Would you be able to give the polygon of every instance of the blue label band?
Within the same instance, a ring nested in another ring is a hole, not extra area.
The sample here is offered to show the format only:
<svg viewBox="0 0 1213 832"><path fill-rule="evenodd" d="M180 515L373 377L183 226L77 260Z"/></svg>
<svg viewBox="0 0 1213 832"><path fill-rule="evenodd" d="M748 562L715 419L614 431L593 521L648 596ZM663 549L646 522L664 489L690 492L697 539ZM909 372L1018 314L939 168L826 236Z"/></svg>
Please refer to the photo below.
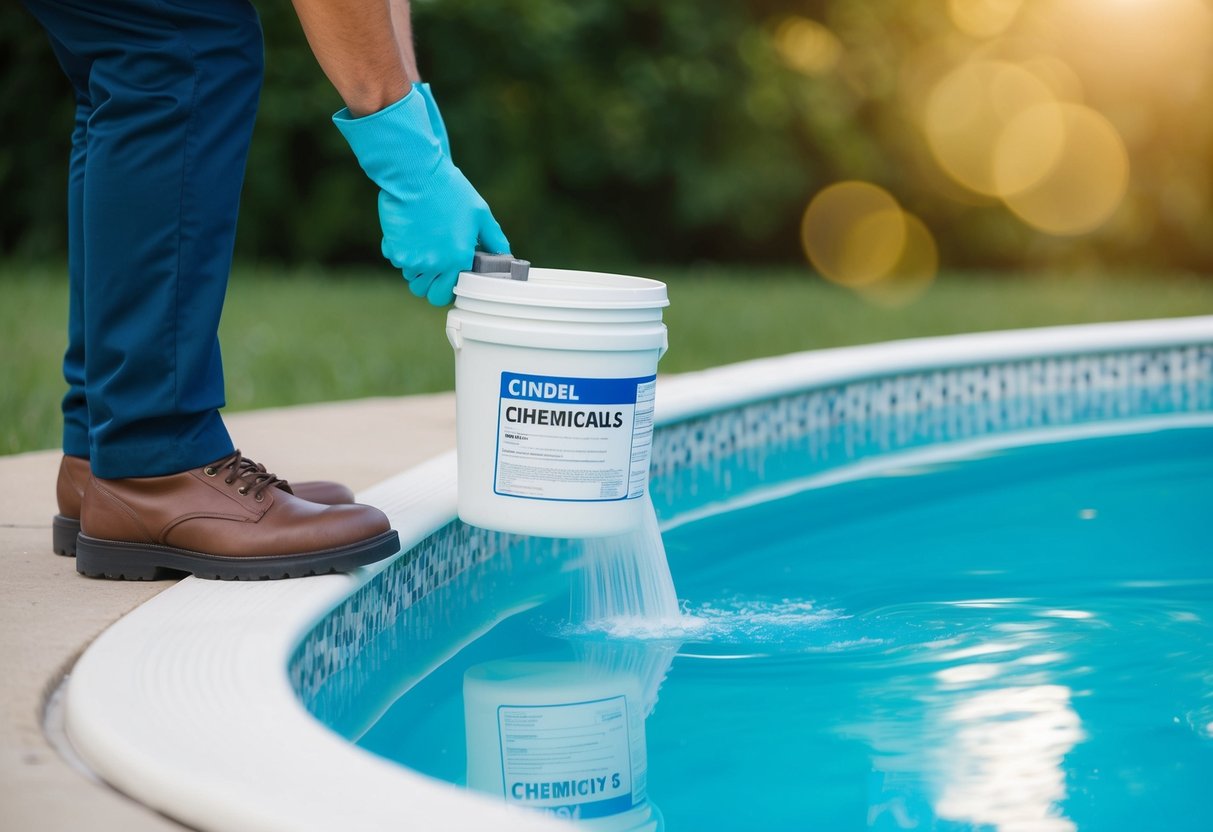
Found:
<svg viewBox="0 0 1213 832"><path fill-rule="evenodd" d="M504 372L501 376L500 398L507 399L576 405L620 404L635 404L637 399L637 386L655 380L655 375L643 377L597 379L532 375Z"/></svg>

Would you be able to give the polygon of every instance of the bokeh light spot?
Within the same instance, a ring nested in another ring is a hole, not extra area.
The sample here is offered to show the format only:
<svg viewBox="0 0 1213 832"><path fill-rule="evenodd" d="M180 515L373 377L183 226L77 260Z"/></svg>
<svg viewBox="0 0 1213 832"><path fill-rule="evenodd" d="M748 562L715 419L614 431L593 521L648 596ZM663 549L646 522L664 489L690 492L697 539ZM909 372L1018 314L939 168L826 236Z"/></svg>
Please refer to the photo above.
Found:
<svg viewBox="0 0 1213 832"><path fill-rule="evenodd" d="M1020 113L1005 126L996 143L993 157L995 192L1004 198L1025 191L1041 182L1051 172L1061 156L1066 142L1066 121L1062 107L1056 103L1042 103Z"/></svg>
<svg viewBox="0 0 1213 832"><path fill-rule="evenodd" d="M802 243L807 256L816 269L829 280L851 287L873 284L887 277L902 258L906 241L905 215L896 200L884 189L866 182L848 181L829 186L817 194L806 209L801 226Z"/></svg>
<svg viewBox="0 0 1213 832"><path fill-rule="evenodd" d="M785 19L775 28L774 43L777 53L786 65L806 75L817 76L828 74L838 65L844 51L842 43L835 34L822 24L803 17L793 16Z"/></svg>
<svg viewBox="0 0 1213 832"><path fill-rule="evenodd" d="M1123 141L1109 120L1090 108L1075 104L1053 105L1064 129L1064 141L1050 172L1033 187L1005 196L1007 206L1025 222L1042 231L1061 236L1084 234L1102 225L1113 214L1124 198L1129 180L1129 157ZM1037 117L1035 112L1024 113L1025 124L1032 124Z"/></svg>
<svg viewBox="0 0 1213 832"><path fill-rule="evenodd" d="M1050 89L1058 100L1081 103L1084 97L1084 86L1082 80L1071 66L1065 61L1053 55L1039 54L1019 62L1020 66L1040 78Z"/></svg>
<svg viewBox="0 0 1213 832"><path fill-rule="evenodd" d="M995 173L994 153L1006 126L1023 112L1041 104L1057 101L1054 93L1040 77L1017 65L1000 61L974 61L960 66L939 81L928 97L924 127L929 148L940 167L959 183L978 193L991 196L1001 195Z"/></svg>
<svg viewBox="0 0 1213 832"><path fill-rule="evenodd" d="M987 38L1002 34L1016 18L1022 5L1022 0L948 0L948 11L954 25L961 31L974 37Z"/></svg>
<svg viewBox="0 0 1213 832"><path fill-rule="evenodd" d="M876 282L855 288L865 299L884 307L900 307L908 304L923 294L933 282L938 272L938 250L933 236L925 224L915 214L903 213L902 217L905 228L905 242L899 260L884 278Z"/></svg>

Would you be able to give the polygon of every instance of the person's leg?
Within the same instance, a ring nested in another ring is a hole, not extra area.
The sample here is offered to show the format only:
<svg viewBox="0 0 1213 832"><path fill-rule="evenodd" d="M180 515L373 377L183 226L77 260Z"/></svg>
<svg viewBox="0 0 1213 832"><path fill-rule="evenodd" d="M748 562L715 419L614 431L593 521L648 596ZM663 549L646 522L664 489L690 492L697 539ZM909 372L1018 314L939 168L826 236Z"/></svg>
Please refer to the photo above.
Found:
<svg viewBox="0 0 1213 832"><path fill-rule="evenodd" d="M217 330L231 260L237 207L261 77L260 26L247 0L30 0L54 40L89 64L87 94L92 107L86 122L82 188L84 385L88 413L91 474L82 495L76 569L87 575L146 579L183 572L222 578L284 577L351 568L397 552L399 539L380 510L358 505L323 506L296 497L278 478L236 453L217 412L224 398Z"/></svg>
<svg viewBox="0 0 1213 832"><path fill-rule="evenodd" d="M90 458L94 474L113 477L163 475L206 463L233 450L218 413L224 398L217 330L231 259L238 201L260 86L262 63L260 26L248 0L58 0L26 0L26 4L47 30L81 101L73 147L69 213L72 282L69 345L63 365L70 389L64 403L66 454ZM87 444L82 427L87 418Z"/></svg>
<svg viewBox="0 0 1213 832"><path fill-rule="evenodd" d="M85 285L86 279L84 195L89 146L89 135L93 106L90 79L96 52L117 46L122 40L119 30L131 27L115 11L129 15L142 6L130 3L96 3L93 8L113 16L106 22L82 13L82 6L44 0L25 0L25 4L46 29L51 45L64 72L72 84L77 103L70 161L68 198L69 300L68 344L62 368L69 390L63 401L63 454L56 489L58 512L52 522L52 549L59 554L75 556L84 493L90 477L89 409L86 393ZM352 503L355 495L346 487L326 480L291 484L292 494L310 502L328 505ZM238 3L239 20L246 22L251 18ZM159 8L159 4L142 4L143 8ZM228 204L235 198L229 189ZM259 46L256 37L248 45ZM219 273L226 274L226 265Z"/></svg>
<svg viewBox="0 0 1213 832"><path fill-rule="evenodd" d="M83 213L84 175L87 156L87 122L93 108L87 94L87 71L81 75L67 69L69 62L64 62L64 66L73 82L76 94L76 109L69 169L68 206L68 266L69 288L68 342L63 361L63 374L69 389L62 402L64 424L62 444L65 455L88 458L89 452L89 416L85 387L85 336L84 303L85 257Z"/></svg>
<svg viewBox="0 0 1213 832"><path fill-rule="evenodd" d="M52 520L52 549L58 554L74 556L79 528L80 500L89 475L88 407L85 394L84 361L85 354L83 293L85 272L83 233L83 188L85 164L87 156L87 124L93 108L88 93L89 60L75 54L55 36L53 29L47 26L49 42L64 73L72 85L76 106L71 142L67 198L69 306L67 334L68 342L62 365L63 375L69 389L62 401L63 426L62 445L64 453L55 487L59 511ZM27 0L27 6L40 20L51 13L41 0Z"/></svg>
<svg viewBox="0 0 1213 832"><path fill-rule="evenodd" d="M72 50L92 58L88 90L94 107L89 118L83 190L85 387L90 423L90 460L94 476L113 478L162 475L200 466L234 450L217 410L225 403L217 332L231 261L239 196L261 81L261 32L255 13L246 0L212 0L174 3L163 0L79 0Z"/></svg>

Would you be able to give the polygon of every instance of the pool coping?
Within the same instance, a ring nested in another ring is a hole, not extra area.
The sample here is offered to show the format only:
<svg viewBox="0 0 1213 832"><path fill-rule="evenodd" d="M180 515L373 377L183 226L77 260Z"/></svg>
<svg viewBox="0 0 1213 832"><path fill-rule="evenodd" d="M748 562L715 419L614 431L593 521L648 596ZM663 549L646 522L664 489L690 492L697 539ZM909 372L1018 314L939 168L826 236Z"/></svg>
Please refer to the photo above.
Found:
<svg viewBox="0 0 1213 832"><path fill-rule="evenodd" d="M318 830L340 826L364 829L399 828L403 817L415 828L559 829L563 826L405 770L349 744L314 721L299 702L285 672L286 660L304 633L327 610L383 568L382 564L352 574L283 582L232 584L187 579L148 602L101 636L75 666L67 698L68 735L87 762L109 782L163 812L201 829ZM955 367L1001 361L1213 342L1213 316L1206 317L961 335L819 351L746 362L660 380L656 421L665 425L716 410L780 396L791 391L927 368ZM388 508L406 551L455 517L454 453L445 454L360 493L361 498Z"/></svg>

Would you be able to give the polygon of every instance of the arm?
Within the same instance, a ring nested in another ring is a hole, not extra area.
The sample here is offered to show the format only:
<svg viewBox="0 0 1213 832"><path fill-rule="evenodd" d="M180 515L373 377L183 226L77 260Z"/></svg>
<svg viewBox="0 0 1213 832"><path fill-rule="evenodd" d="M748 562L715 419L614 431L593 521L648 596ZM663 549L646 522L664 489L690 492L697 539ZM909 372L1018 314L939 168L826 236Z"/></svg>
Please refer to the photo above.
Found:
<svg viewBox="0 0 1213 832"><path fill-rule="evenodd" d="M496 253L509 251L509 243L486 203L450 159L441 120L427 88L419 82L414 54L408 0L292 0L308 41L320 65L348 106L332 118L348 141L366 175L380 187L378 203L384 257L400 269L412 292L439 306L450 304L459 272L470 267L477 247Z"/></svg>
<svg viewBox="0 0 1213 832"><path fill-rule="evenodd" d="M291 0L315 58L354 116L361 116L376 112L403 98L418 78L412 51L411 27L408 21L408 0L392 0L390 8L387 0ZM405 33L408 39L402 43L397 40L397 31Z"/></svg>
<svg viewBox="0 0 1213 832"><path fill-rule="evenodd" d="M422 79L417 67L413 44L413 37L411 25L411 13L409 0L391 0L390 12L397 46L406 75L414 82Z"/></svg>

